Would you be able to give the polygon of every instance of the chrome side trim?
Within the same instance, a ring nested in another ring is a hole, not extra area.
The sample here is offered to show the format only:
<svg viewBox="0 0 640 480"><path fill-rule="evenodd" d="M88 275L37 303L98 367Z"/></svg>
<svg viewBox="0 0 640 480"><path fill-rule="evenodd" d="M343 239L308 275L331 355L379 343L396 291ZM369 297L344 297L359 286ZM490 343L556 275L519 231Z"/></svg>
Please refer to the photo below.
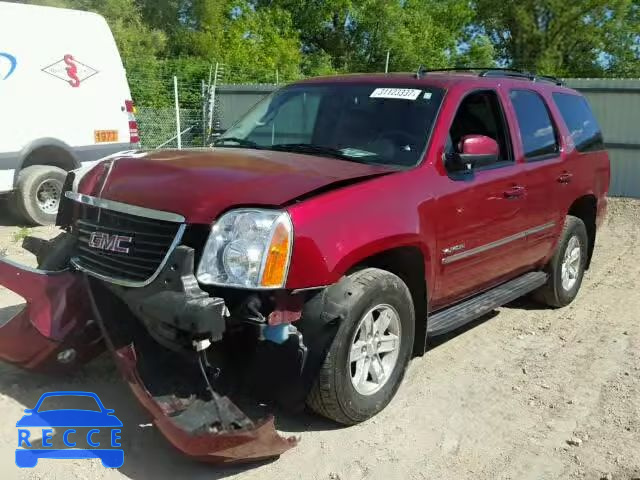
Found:
<svg viewBox="0 0 640 480"><path fill-rule="evenodd" d="M185 218L178 214L131 205L119 202L90 196L70 191L65 192L66 197L77 202L103 209L110 210L156 220L178 223L185 223Z"/></svg>
<svg viewBox="0 0 640 480"><path fill-rule="evenodd" d="M536 227L533 228L526 231L526 236L529 236L551 228L555 227L556 223L554 222L549 222L549 223Z"/></svg>
<svg viewBox="0 0 640 480"><path fill-rule="evenodd" d="M71 258L71 264L77 269L93 277L105 282L114 284L125 287L134 288L145 287L152 283L164 269L171 255L180 243L186 228L186 224L182 224L179 228L175 238L169 248L167 253L155 273L147 280L138 282L115 278L99 274L96 273L79 265L76 261L77 257Z"/></svg>
<svg viewBox="0 0 640 480"><path fill-rule="evenodd" d="M453 263L487 251L527 237L536 233L555 227L556 223L554 222L549 222L549 223L532 228L498 240L472 249L442 258L442 263L444 265Z"/></svg>

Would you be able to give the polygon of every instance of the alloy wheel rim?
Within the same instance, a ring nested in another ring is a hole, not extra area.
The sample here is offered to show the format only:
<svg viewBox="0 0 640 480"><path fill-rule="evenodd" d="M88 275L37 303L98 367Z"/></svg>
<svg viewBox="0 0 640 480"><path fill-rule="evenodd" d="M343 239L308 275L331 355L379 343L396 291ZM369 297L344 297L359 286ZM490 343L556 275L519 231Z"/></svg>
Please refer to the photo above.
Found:
<svg viewBox="0 0 640 480"><path fill-rule="evenodd" d="M400 350L401 326L399 314L393 307L387 304L380 304L367 311L358 324L352 339L348 366L353 387L360 395L369 396L375 394L386 384L394 372L398 359Z"/></svg>
<svg viewBox="0 0 640 480"><path fill-rule="evenodd" d="M579 277L581 266L581 259L582 255L580 242L577 236L572 236L569 240L566 247L561 268L561 274L562 286L565 291L570 291L575 285Z"/></svg>
<svg viewBox="0 0 640 480"><path fill-rule="evenodd" d="M56 180L48 179L40 183L36 191L36 201L38 206L41 211L47 214L55 214L58 212L62 191L62 183Z"/></svg>

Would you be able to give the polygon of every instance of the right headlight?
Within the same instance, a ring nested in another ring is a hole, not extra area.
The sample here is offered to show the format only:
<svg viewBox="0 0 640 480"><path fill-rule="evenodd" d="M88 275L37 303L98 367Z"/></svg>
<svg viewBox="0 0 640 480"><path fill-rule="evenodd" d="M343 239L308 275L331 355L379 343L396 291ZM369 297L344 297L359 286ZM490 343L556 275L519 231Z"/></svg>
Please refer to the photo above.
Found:
<svg viewBox="0 0 640 480"><path fill-rule="evenodd" d="M197 272L197 279L202 284L232 287L273 289L285 287L292 247L293 231L291 220L287 213L279 210L253 209L237 209L227 213L214 223L200 260Z"/></svg>

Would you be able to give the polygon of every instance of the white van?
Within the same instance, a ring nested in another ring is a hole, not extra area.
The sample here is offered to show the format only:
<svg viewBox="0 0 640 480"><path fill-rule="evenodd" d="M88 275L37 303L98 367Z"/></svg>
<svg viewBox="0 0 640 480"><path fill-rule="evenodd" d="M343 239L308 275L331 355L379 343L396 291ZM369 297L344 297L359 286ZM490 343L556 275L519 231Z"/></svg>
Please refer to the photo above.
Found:
<svg viewBox="0 0 640 480"><path fill-rule="evenodd" d="M125 73L113 36L104 18L93 13L65 9L0 2L0 194L12 192L8 197L10 208L30 223L49 224L55 221L66 172L119 151L138 148L139 139L135 111Z"/></svg>

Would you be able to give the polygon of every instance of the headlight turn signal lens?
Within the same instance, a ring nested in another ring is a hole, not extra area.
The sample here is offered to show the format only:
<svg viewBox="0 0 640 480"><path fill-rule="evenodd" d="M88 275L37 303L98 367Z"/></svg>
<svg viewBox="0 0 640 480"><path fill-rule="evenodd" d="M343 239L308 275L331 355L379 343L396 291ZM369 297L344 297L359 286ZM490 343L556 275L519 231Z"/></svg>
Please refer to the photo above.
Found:
<svg viewBox="0 0 640 480"><path fill-rule="evenodd" d="M268 251L260 286L268 288L280 287L284 285L286 279L290 250L290 233L285 222L277 222Z"/></svg>

